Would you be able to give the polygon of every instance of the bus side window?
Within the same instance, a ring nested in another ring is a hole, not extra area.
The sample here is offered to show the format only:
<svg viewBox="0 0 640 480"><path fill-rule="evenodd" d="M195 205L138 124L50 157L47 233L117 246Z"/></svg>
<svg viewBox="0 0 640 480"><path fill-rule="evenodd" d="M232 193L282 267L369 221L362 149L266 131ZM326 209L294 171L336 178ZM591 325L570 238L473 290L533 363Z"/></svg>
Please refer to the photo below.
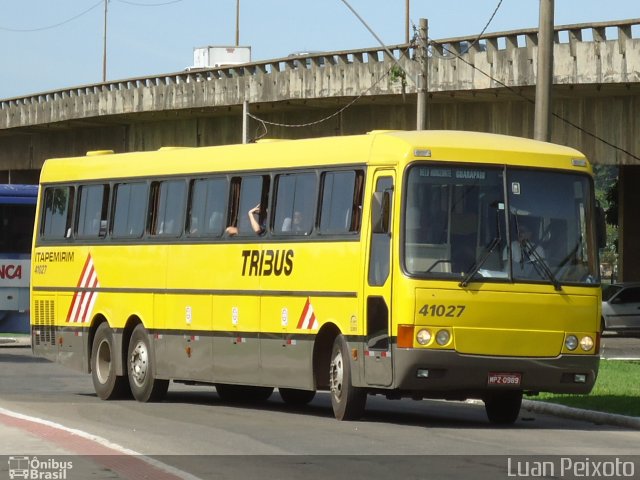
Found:
<svg viewBox="0 0 640 480"><path fill-rule="evenodd" d="M145 225L145 212L148 199L148 188L146 182L135 182L137 183L120 184L116 184L114 190L114 210L112 222L112 236L122 238L139 238L143 236Z"/></svg>
<svg viewBox="0 0 640 480"><path fill-rule="evenodd" d="M320 217L320 234L336 234L355 233L359 231L361 222L362 202L364 176L362 171L336 171L332 172L325 172L322 177L322 193Z"/></svg>
<svg viewBox="0 0 640 480"><path fill-rule="evenodd" d="M79 188L78 203L76 225L76 233L79 238L103 238L106 234L106 224L108 211L109 191L109 185L84 185Z"/></svg>
<svg viewBox="0 0 640 480"><path fill-rule="evenodd" d="M372 230L371 239L368 280L370 286L381 286L385 284L390 272L390 247L391 237L388 230L382 233L376 233ZM378 177L376 185L376 192L385 193L391 196L393 189L393 178L389 176ZM391 208L391 203L388 207Z"/></svg>
<svg viewBox="0 0 640 480"><path fill-rule="evenodd" d="M276 189L275 198L273 231L277 234L288 235L309 235L314 225L314 216L316 201L316 173L300 173L298 174L282 174L277 176L275 181Z"/></svg>
<svg viewBox="0 0 640 480"><path fill-rule="evenodd" d="M152 189L150 211L150 233L154 235L176 237L180 235L184 227L184 215L186 199L186 182L183 180L167 180L169 181L155 182L152 183Z"/></svg>
<svg viewBox="0 0 640 480"><path fill-rule="evenodd" d="M226 206L227 192L227 182L226 178L205 178L191 181L189 202L187 231L190 236L195 236L220 237L224 231L227 205Z"/></svg>
<svg viewBox="0 0 640 480"><path fill-rule="evenodd" d="M44 195L43 218L40 232L43 238L48 239L57 239L70 238L71 234L74 193L74 188L69 186L63 187L49 187L45 189Z"/></svg>
<svg viewBox="0 0 640 480"><path fill-rule="evenodd" d="M239 183L239 189L236 229L237 227L237 234L243 236L261 234L265 233L268 215L267 208L268 204L269 182L269 176L250 175L238 178ZM256 232L248 215L255 215L257 224L262 228L262 231ZM259 211L254 212L257 206ZM236 177L232 180L236 181Z"/></svg>

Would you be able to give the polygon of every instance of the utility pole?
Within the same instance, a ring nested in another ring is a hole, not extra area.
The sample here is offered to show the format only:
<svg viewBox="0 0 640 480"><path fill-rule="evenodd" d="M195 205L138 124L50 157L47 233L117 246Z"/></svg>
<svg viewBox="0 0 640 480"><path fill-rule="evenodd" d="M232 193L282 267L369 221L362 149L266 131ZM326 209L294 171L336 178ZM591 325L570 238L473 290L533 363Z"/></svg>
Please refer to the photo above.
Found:
<svg viewBox="0 0 640 480"><path fill-rule="evenodd" d="M416 126L417 130L426 130L428 123L427 96L428 98L428 23L427 19L420 18L419 22L418 37L418 44L416 56L419 64L419 71L417 81L417 119Z"/></svg>
<svg viewBox="0 0 640 480"><path fill-rule="evenodd" d="M410 0L406 0L405 5L405 31L406 33L405 38L405 43L409 43L410 39Z"/></svg>
<svg viewBox="0 0 640 480"><path fill-rule="evenodd" d="M239 26L240 6L240 0L236 0L236 24L235 41L235 45L239 47Z"/></svg>
<svg viewBox="0 0 640 480"><path fill-rule="evenodd" d="M249 101L245 100L242 105L242 143L247 145L248 141L248 123L249 117L248 119Z"/></svg>
<svg viewBox="0 0 640 480"><path fill-rule="evenodd" d="M108 0L104 0L104 20L103 43L103 64L102 81L106 83L106 76L107 54L107 10Z"/></svg>
<svg viewBox="0 0 640 480"><path fill-rule="evenodd" d="M551 99L551 93L553 82L553 57L554 35L554 0L540 0L537 67L537 74L535 104L534 136L535 140L550 141Z"/></svg>

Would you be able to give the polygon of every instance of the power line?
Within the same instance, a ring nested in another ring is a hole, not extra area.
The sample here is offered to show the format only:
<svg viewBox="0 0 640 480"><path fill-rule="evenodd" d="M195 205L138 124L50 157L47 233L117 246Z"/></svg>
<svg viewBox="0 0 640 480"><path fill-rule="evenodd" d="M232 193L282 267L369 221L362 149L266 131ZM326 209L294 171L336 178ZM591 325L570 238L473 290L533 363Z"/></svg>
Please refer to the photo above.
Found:
<svg viewBox="0 0 640 480"><path fill-rule="evenodd" d="M344 106L335 112L318 120L301 124L288 124L269 121L260 118L248 112L247 115L262 124L265 129L265 135L267 130L266 125L270 125L288 128L295 128L306 127L316 125L328 120L340 114L349 108L390 74L394 67L392 67L384 73L380 78L360 94Z"/></svg>
<svg viewBox="0 0 640 480"><path fill-rule="evenodd" d="M103 4L105 0L99 0L98 2L85 10L63 21L54 24L41 27L21 29L8 27L0 26L0 30L17 33L26 33L42 31L53 29L64 25L85 15L99 6ZM118 2L137 7L155 7L168 5L182 2L184 0L171 0L160 3L153 3L149 4L136 2L127 0L116 0ZM106 0L111 1L113 0Z"/></svg>
<svg viewBox="0 0 640 480"><path fill-rule="evenodd" d="M392 67L372 85L358 96L337 111L325 117L318 120L301 124L288 124L268 121L260 118L250 113L247 113L248 116L261 123L265 131L263 137L268 131L266 125L270 125L287 128L298 128L316 125L335 117L349 108L374 87L383 79L387 77L396 66L405 71L403 67L399 65L393 54L380 38L350 4L345 0L341 0L375 38L385 50L394 62L394 67ZM486 30L495 16L503 1L499 0L497 5L488 21L476 39L469 47L477 42Z"/></svg>
<svg viewBox="0 0 640 480"><path fill-rule="evenodd" d="M0 26L0 30L12 32L25 33L42 31L59 27L72 21L83 16L99 6L102 5L104 0L99 0L97 3L87 9L76 15L61 22L55 24L42 27L27 29L18 29L7 27Z"/></svg>
<svg viewBox="0 0 640 480"><path fill-rule="evenodd" d="M485 32L491 23L498 11L501 6L503 0L499 0L499 1L492 14L481 31L473 41L467 47L461 54L464 54L470 51L473 46L478 43L481 37ZM438 51L434 49L434 54L440 56L438 57L447 60L452 60L453 58L449 56L438 55Z"/></svg>
<svg viewBox="0 0 640 480"><path fill-rule="evenodd" d="M404 72L406 71L399 63L391 51L375 32L365 21L358 13L348 2L347 0L341 0L347 7L365 27L379 43L387 53L392 60L393 60L394 64ZM415 85L416 81L411 78L410 79Z"/></svg>
<svg viewBox="0 0 640 480"><path fill-rule="evenodd" d="M264 133L260 138L268 133L267 125L270 125L287 128L301 128L316 125L326 121L340 114L349 108L380 82L389 75L394 68L399 67L404 73L405 70L396 59L394 55L374 31L348 2L347 0L341 0L345 5L350 10L381 45L395 64L368 88L344 106L333 113L325 117L318 120L301 124L289 124L267 121L247 112L247 116L261 123L264 129Z"/></svg>
<svg viewBox="0 0 640 480"><path fill-rule="evenodd" d="M135 2L127 0L117 0L115 1L133 6L142 7L155 7L168 5L182 2L184 0L172 0L160 3L149 3L151 4Z"/></svg>
<svg viewBox="0 0 640 480"><path fill-rule="evenodd" d="M348 2L347 0L341 0L347 7L365 27L380 44L387 52L393 59L393 56L389 49L375 32L365 21L358 13Z"/></svg>
<svg viewBox="0 0 640 480"><path fill-rule="evenodd" d="M640 157L623 148L616 145L576 124L556 113L552 112L552 116L585 134L597 140L610 147L627 155L636 160L640 161ZM480 73L501 86L530 103L535 105L535 100L528 97L485 72L463 58L455 52L449 49L445 45L441 45L443 49L464 63L468 65ZM431 39L428 40L432 44L437 43Z"/></svg>

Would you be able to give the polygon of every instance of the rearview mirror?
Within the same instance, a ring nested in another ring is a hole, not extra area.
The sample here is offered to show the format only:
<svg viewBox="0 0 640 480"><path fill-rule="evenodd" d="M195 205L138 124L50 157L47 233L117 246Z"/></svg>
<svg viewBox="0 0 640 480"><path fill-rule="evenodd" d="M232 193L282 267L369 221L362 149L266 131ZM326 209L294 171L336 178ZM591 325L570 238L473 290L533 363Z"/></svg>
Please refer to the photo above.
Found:
<svg viewBox="0 0 640 480"><path fill-rule="evenodd" d="M372 200L372 229L373 233L389 233L390 229L390 194L388 190L383 192L374 192Z"/></svg>

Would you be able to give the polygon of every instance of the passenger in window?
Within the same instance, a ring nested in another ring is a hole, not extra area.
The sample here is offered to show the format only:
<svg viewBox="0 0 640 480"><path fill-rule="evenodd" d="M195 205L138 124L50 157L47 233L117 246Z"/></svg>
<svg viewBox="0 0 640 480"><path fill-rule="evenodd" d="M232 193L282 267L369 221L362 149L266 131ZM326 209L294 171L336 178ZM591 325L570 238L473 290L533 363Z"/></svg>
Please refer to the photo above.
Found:
<svg viewBox="0 0 640 480"><path fill-rule="evenodd" d="M174 220L170 218L170 219L161 222L158 232L158 234L172 234L176 233L174 230Z"/></svg>
<svg viewBox="0 0 640 480"><path fill-rule="evenodd" d="M301 211L295 210L292 217L286 217L283 222L282 231L285 232L298 232L296 233L305 232L305 234L307 230L303 224L303 215Z"/></svg>
<svg viewBox="0 0 640 480"><path fill-rule="evenodd" d="M260 222L261 212L261 207L259 203L257 206L248 211L248 215L251 226L253 230L256 234L261 235L265 232L265 228L264 221L266 219L266 215L263 216L262 222Z"/></svg>
<svg viewBox="0 0 640 480"><path fill-rule="evenodd" d="M532 272L531 266L536 260L536 255L543 259L545 258L545 253L543 247L532 240L532 231L525 225L521 223L518 227L518 239L511 242L512 259L514 266L520 265L520 272L515 272L529 276ZM506 261L508 256L506 246L503 252L503 260Z"/></svg>
<svg viewBox="0 0 640 480"><path fill-rule="evenodd" d="M223 216L221 212L213 211L209 219L208 232L219 234L220 231L223 224Z"/></svg>
<svg viewBox="0 0 640 480"><path fill-rule="evenodd" d="M91 221L91 224L86 233L86 234L91 236L95 236L99 235L101 223L101 213L98 209L98 211L96 211L94 217Z"/></svg>
<svg viewBox="0 0 640 480"><path fill-rule="evenodd" d="M261 235L264 233L266 228L264 224L260 222L260 217L261 207L259 203L257 206L253 208L248 211L248 216L250 224L252 229L257 235ZM225 234L228 236L233 236L238 235L239 231L238 227L234 225L228 225L225 230ZM263 217L263 223L266 219L266 214L264 219Z"/></svg>
<svg viewBox="0 0 640 480"><path fill-rule="evenodd" d="M198 218L195 216L194 215L191 219L189 233L192 234L197 234L199 229L198 228Z"/></svg>
<svg viewBox="0 0 640 480"><path fill-rule="evenodd" d="M303 224L303 215L301 211L295 211L293 215L292 227L292 231L297 232L303 232L307 230Z"/></svg>

